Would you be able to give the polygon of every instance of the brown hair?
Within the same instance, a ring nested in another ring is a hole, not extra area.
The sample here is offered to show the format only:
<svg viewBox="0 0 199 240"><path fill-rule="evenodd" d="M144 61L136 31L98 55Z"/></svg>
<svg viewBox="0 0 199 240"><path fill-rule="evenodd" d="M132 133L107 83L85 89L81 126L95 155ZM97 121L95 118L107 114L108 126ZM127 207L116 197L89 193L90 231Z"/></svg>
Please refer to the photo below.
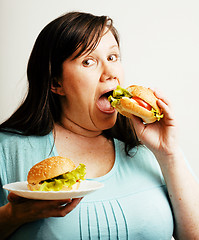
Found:
<svg viewBox="0 0 199 240"><path fill-rule="evenodd" d="M28 62L27 73L29 88L27 96L25 100L22 104L10 118L0 125L0 131L4 131L22 134L23 135L35 135L40 136L48 134L53 129L54 123L60 120L61 107L58 95L54 94L51 90L51 84L57 78L61 77L62 71L62 66L63 62L78 50L74 59L87 52L94 50L101 38L106 26L113 34L119 46L119 39L118 34L112 23L112 19L106 16L95 16L89 13L75 12L70 12L50 22L41 32L36 40ZM139 144L138 140L131 122L123 116L119 115L115 126L111 129L104 131L104 135L108 138L112 138L114 137L123 141L126 143L126 151Z"/></svg>

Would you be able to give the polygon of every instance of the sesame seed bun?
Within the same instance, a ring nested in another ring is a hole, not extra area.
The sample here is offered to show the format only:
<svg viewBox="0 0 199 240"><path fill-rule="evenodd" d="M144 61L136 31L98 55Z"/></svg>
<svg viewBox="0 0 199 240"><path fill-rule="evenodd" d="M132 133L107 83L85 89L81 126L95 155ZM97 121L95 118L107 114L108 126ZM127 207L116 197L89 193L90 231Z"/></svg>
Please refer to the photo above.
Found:
<svg viewBox="0 0 199 240"><path fill-rule="evenodd" d="M75 165L72 160L69 159L64 157L58 156L54 156L56 157L51 157L44 160L38 163L31 168L28 174L27 178L28 184L28 188L31 190L38 190L42 184L39 183L45 180L50 179L71 171L75 169ZM74 184L73 188L75 188L79 186L78 182L77 184ZM64 187L63 190L72 190L70 189L72 188L68 189L68 187Z"/></svg>

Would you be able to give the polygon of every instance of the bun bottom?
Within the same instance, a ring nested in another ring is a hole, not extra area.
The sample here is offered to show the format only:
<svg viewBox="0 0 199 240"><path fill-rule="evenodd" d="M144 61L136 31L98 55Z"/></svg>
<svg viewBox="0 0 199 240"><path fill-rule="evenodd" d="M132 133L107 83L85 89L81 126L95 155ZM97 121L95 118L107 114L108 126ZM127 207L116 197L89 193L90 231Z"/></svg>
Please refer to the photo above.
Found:
<svg viewBox="0 0 199 240"><path fill-rule="evenodd" d="M121 99L119 104L115 107L118 111L121 114L129 118L131 118L131 115L134 115L141 118L145 123L152 123L156 121L157 119L154 115L154 113L148 110L143 107L142 107L135 101L131 99L125 97Z"/></svg>
<svg viewBox="0 0 199 240"><path fill-rule="evenodd" d="M80 182L76 182L73 186L72 184L72 187L68 188L70 187L64 186L63 187L61 190L58 191L65 191L78 190L79 186L80 186ZM27 185L29 190L34 191L39 191L39 190L41 186L41 184L29 184Z"/></svg>

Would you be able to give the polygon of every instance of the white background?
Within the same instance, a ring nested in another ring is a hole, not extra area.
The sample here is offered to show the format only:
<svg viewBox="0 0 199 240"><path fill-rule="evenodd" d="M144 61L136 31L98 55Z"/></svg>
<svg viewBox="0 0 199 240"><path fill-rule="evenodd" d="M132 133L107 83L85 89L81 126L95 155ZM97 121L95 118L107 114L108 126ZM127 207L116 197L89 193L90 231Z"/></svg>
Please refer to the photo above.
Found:
<svg viewBox="0 0 199 240"><path fill-rule="evenodd" d="M199 0L193 0L122 0L118 1L114 0L98 0L100 1L88 0L73 1L65 0L0 0L0 109L0 123L10 116L16 108L24 96L26 89L26 65L35 40L42 28L53 19L66 12L73 10L90 12L99 15L109 15L114 21L115 25L119 32L121 37L121 42L122 60L124 65L126 76L126 85L133 84L138 84L148 86L159 89L172 102L179 127L179 140L182 148L196 174L199 176L199 159L198 155L199 143L198 139L199 131L199 106L199 86L198 82L199 78Z"/></svg>

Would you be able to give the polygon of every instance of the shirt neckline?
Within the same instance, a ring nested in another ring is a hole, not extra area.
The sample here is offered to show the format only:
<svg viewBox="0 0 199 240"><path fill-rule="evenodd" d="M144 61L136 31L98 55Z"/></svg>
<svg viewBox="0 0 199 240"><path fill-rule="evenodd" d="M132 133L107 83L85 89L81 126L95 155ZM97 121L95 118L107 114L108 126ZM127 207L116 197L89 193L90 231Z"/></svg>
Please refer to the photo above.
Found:
<svg viewBox="0 0 199 240"><path fill-rule="evenodd" d="M102 182L106 180L112 176L116 171L118 166L119 158L118 153L119 155L118 148L118 143L116 139L113 139L115 151L115 159L114 164L111 170L106 174L102 176L94 178L89 178L86 180L90 180ZM49 135L49 139L51 146L53 146L52 154L55 156L59 156L59 155L54 142L53 132L51 130L51 133Z"/></svg>

